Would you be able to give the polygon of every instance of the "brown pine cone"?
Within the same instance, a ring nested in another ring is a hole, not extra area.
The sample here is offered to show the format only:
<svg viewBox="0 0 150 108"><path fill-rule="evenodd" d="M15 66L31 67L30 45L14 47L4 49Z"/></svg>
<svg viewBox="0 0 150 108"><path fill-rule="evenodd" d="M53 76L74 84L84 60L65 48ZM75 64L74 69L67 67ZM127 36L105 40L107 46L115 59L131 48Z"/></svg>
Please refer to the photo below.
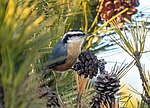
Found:
<svg viewBox="0 0 150 108"><path fill-rule="evenodd" d="M122 14L120 15L115 19L120 28L121 28L125 27L123 26L125 23L126 22L130 22L131 20L132 15L136 13L137 11L138 10L134 7L137 7L139 5L139 1L137 0L104 0L103 5L102 3L102 8L100 14L100 16L105 22L117 14L122 11L126 8L128 8L128 10ZM97 9L95 10L99 10L100 7L98 6L100 5L102 0L98 0L97 5ZM118 20L118 19L122 19L123 20Z"/></svg>
<svg viewBox="0 0 150 108"><path fill-rule="evenodd" d="M121 5L121 4L120 0L114 0L114 6L115 8L119 8Z"/></svg>

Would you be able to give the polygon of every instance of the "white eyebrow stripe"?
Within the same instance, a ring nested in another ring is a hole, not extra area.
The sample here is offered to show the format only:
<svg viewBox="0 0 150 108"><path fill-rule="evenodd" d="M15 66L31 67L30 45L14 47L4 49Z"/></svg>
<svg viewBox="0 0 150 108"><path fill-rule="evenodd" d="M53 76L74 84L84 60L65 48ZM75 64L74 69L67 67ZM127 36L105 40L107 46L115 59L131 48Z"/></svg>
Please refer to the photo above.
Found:
<svg viewBox="0 0 150 108"><path fill-rule="evenodd" d="M83 32L77 31L79 32L75 31L73 32L68 32L65 34L72 34L70 35L77 34L85 34Z"/></svg>

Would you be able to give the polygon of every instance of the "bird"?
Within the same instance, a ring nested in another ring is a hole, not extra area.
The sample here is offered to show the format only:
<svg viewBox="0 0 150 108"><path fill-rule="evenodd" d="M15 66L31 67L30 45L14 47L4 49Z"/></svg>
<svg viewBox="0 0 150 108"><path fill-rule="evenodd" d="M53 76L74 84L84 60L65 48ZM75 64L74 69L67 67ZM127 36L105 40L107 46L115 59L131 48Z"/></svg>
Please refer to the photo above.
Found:
<svg viewBox="0 0 150 108"><path fill-rule="evenodd" d="M82 30L69 30L69 31L65 33L61 39L56 43L52 50L52 52L50 56L50 57L46 63L44 67L46 68L44 69L52 69L56 71L63 72L61 71L65 71L72 68L73 65L76 61L79 55L80 54L82 49L82 45L84 41L85 37L89 36L89 34L85 34Z"/></svg>

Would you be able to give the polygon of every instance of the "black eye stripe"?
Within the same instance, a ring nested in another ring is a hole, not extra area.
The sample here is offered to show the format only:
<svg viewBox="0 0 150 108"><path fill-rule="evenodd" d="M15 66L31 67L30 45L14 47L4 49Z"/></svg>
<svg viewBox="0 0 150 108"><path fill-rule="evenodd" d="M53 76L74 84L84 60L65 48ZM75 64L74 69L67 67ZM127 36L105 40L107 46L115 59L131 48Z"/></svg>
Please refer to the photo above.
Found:
<svg viewBox="0 0 150 108"><path fill-rule="evenodd" d="M66 37L70 37L77 36L84 36L86 34L66 34L65 38Z"/></svg>
<svg viewBox="0 0 150 108"><path fill-rule="evenodd" d="M70 30L70 32L84 32L81 30Z"/></svg>

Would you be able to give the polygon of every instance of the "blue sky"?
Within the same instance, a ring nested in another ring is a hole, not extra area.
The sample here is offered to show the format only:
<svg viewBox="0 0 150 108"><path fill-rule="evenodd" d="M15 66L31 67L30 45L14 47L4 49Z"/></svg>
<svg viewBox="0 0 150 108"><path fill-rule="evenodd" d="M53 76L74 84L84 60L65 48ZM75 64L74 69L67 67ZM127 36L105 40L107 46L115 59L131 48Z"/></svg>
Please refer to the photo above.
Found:
<svg viewBox="0 0 150 108"><path fill-rule="evenodd" d="M150 7L150 0L139 0L140 4L138 8L139 9L141 9L145 7ZM149 9L145 12L150 12L150 9Z"/></svg>

